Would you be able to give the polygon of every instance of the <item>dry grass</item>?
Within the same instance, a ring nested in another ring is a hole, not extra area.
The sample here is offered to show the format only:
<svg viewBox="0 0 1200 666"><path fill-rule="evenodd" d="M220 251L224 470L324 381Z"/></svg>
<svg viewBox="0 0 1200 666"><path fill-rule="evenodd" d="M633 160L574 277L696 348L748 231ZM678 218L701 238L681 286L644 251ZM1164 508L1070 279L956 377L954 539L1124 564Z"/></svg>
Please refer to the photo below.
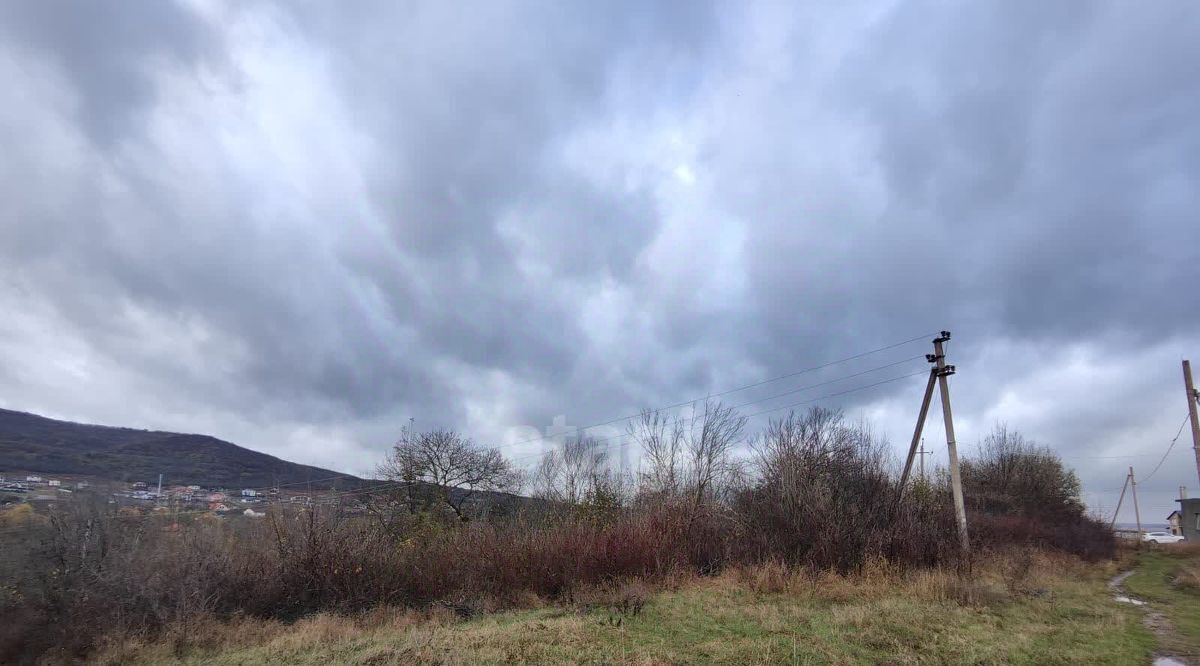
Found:
<svg viewBox="0 0 1200 666"><path fill-rule="evenodd" d="M41 525L46 523L46 518L35 513L32 506L28 504L17 504L10 507L0 509L0 528L6 529L23 527L31 525Z"/></svg>
<svg viewBox="0 0 1200 666"><path fill-rule="evenodd" d="M391 608L350 616L319 614L290 625L256 619L190 627L173 642L111 645L102 663L231 665L252 663L315 664L400 664L605 663L616 664L751 663L904 664L931 663L1139 663L1153 647L1136 610L1112 603L1104 587L1112 567L1088 564L1066 556L1012 551L980 556L970 574L944 570L906 571L882 562L870 563L857 575L785 567L777 563L731 569L719 576L674 578L670 590L637 581L596 585L574 591L574 603L463 619L444 608L420 613Z"/></svg>
<svg viewBox="0 0 1200 666"><path fill-rule="evenodd" d="M174 627L156 640L149 642L133 637L112 641L102 646L93 659L95 664L110 665L122 664L134 659L147 663L155 663L181 660L197 654L217 654L255 648L281 653L301 653L323 645L368 639L380 636L399 636L432 631L457 622L456 614L442 606L423 612L391 607L380 607L359 615L340 615L329 613L318 613L289 624L274 620L245 617L227 621L205 618Z"/></svg>
<svg viewBox="0 0 1200 666"><path fill-rule="evenodd" d="M1065 576L1102 577L1115 570L1115 564L1089 564L1071 556L1050 552L1025 549L1013 549L986 553L978 557L970 571L960 572L949 568L910 569L896 566L883 559L870 560L859 574L843 575L830 570L817 571L789 567L777 561L756 565L733 567L720 580L763 594L806 594L825 601L840 603L875 600L900 593L910 598L931 602L950 602L969 605L985 605L1020 596L1040 596L1047 593L1054 582Z"/></svg>
<svg viewBox="0 0 1200 666"><path fill-rule="evenodd" d="M1200 593L1200 563L1183 564L1177 572L1174 580L1175 584L1182 589L1197 593Z"/></svg>

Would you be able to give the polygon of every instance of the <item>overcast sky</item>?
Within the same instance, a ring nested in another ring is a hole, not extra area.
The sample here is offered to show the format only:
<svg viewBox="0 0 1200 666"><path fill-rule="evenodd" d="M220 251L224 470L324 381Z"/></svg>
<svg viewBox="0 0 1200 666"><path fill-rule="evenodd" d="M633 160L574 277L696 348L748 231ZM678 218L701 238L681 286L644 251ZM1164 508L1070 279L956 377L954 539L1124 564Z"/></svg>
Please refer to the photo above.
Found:
<svg viewBox="0 0 1200 666"><path fill-rule="evenodd" d="M359 473L369 473L404 423L458 428L527 460L546 443L529 441L553 422L584 425L749 384L918 336L919 342L722 397L741 404L826 381L830 384L745 407L754 413L841 391L822 403L874 421L899 450L910 436L924 379L913 377L846 394L857 387L925 370L930 334L948 328L958 435L966 453L1000 420L1058 451L1081 474L1089 504L1110 509L1130 463L1146 475L1161 458L1186 413L1179 359L1200 356L1200 6L1193 2L747 3L268 2L38 2L0 4L0 406L80 421L208 433L293 460ZM1144 519L1164 519L1181 484L1200 491L1186 429L1162 468L1139 489ZM945 436L933 420L927 444L944 461Z"/></svg>

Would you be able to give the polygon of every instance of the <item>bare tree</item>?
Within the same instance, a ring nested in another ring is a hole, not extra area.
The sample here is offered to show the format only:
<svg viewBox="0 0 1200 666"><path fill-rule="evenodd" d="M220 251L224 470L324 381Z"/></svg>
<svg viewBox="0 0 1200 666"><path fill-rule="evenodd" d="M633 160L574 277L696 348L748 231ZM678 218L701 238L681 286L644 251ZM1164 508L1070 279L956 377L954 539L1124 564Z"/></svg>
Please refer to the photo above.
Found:
<svg viewBox="0 0 1200 666"><path fill-rule="evenodd" d="M379 470L381 477L400 482L415 495L429 493L450 508L460 520L467 521L467 515L464 508L470 498L478 492L515 490L519 485L519 474L497 449L481 447L468 438L450 430L436 430L423 433L405 432Z"/></svg>
<svg viewBox="0 0 1200 666"><path fill-rule="evenodd" d="M643 449L642 489L653 493L686 500L694 510L714 499L739 476L740 468L734 456L735 450L742 441L747 419L734 409L718 402L706 401L687 418L658 411L644 410L628 429L629 436Z"/></svg>
<svg viewBox="0 0 1200 666"><path fill-rule="evenodd" d="M544 455L533 475L533 492L536 497L571 505L602 506L612 508L622 505L627 498L628 484L626 477L608 467L609 456L601 442L592 437L580 434L564 442L561 448L553 449Z"/></svg>
<svg viewBox="0 0 1200 666"><path fill-rule="evenodd" d="M550 450L543 457L534 473L534 494L540 498L572 504L577 504L584 500L597 477L602 471L607 454L595 438L580 434L563 442L562 447Z"/></svg>
<svg viewBox="0 0 1200 666"><path fill-rule="evenodd" d="M685 430L684 421L677 416L672 418L663 412L646 409L642 411L636 420L631 421L627 428L627 434L643 451L643 463L644 471L640 474L642 485L653 492L674 496L679 492L682 479L683 449Z"/></svg>
<svg viewBox="0 0 1200 666"><path fill-rule="evenodd" d="M693 509L697 509L713 497L720 488L737 474L738 468L733 456L734 449L742 442L744 430L748 419L731 407L725 406L718 402L705 401L702 412L693 416L686 440L686 453L688 460L688 488L692 495Z"/></svg>

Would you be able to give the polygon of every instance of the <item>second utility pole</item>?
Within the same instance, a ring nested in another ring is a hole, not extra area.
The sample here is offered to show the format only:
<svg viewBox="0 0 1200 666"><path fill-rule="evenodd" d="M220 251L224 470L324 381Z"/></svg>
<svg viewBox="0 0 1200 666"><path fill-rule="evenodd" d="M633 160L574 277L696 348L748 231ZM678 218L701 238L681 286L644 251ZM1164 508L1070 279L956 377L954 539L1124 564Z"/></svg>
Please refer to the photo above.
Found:
<svg viewBox="0 0 1200 666"><path fill-rule="evenodd" d="M939 387L946 435L953 499L961 550L969 555L970 547L965 506L949 391L947 377L955 373L955 367L946 364L943 343L950 340L950 331L943 331L934 341L934 355L928 359L936 364L936 371Z"/></svg>
<svg viewBox="0 0 1200 666"><path fill-rule="evenodd" d="M1134 474L1133 466L1129 466L1129 481L1135 512L1135 518L1137 527L1138 537L1140 539L1142 535L1142 527L1140 517L1140 512L1138 506L1136 487L1137 483Z"/></svg>
<svg viewBox="0 0 1200 666"><path fill-rule="evenodd" d="M1182 365L1188 401L1189 415L1193 440L1193 449L1197 467L1197 473L1200 477L1200 419L1197 412L1197 402L1200 398L1193 382L1189 360L1183 360Z"/></svg>

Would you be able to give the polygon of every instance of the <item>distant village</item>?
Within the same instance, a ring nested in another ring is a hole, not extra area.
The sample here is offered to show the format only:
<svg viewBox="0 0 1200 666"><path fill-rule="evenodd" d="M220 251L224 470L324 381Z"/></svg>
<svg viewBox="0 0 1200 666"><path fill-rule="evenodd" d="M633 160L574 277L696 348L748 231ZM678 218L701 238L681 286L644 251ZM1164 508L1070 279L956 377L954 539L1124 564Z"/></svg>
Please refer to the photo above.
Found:
<svg viewBox="0 0 1200 666"><path fill-rule="evenodd" d="M48 504L82 495L105 497L108 503L139 512L169 512L208 513L220 516L237 514L252 518L264 517L266 508L272 505L304 506L335 506L341 504L351 513L362 509L360 498L343 498L344 493L320 490L302 490L298 492L279 488L223 488L194 485L163 485L162 480L126 482L64 476L57 478L42 474L0 474L0 503L25 502L35 505Z"/></svg>

